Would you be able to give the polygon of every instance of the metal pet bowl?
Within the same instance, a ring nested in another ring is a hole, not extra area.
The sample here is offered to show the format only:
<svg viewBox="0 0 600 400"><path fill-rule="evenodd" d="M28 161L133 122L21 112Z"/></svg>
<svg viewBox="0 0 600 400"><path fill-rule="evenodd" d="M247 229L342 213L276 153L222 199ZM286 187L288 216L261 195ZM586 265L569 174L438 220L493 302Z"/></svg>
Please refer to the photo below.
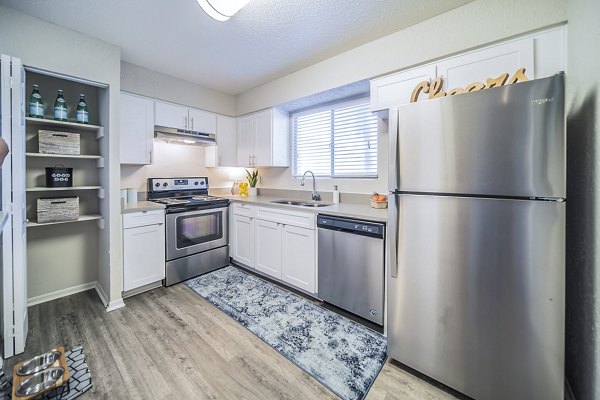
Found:
<svg viewBox="0 0 600 400"><path fill-rule="evenodd" d="M46 369L56 362L60 358L61 354L59 351L53 351L35 357L31 359L26 362L17 370L17 374L21 376L30 375Z"/></svg>
<svg viewBox="0 0 600 400"><path fill-rule="evenodd" d="M55 384L63 375L65 371L63 367L53 367L36 373L28 378L19 385L16 390L16 395L20 397L30 396L42 392Z"/></svg>

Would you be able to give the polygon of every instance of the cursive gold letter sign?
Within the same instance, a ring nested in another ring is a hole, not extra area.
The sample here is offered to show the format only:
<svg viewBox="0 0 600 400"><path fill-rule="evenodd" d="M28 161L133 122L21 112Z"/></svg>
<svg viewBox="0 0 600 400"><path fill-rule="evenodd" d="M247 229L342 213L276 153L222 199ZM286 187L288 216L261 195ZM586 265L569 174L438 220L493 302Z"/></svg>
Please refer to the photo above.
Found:
<svg viewBox="0 0 600 400"><path fill-rule="evenodd" d="M429 94L428 99L432 99L442 97L455 95L465 93L502 86L506 84L512 84L529 80L525 74L525 68L519 68L509 80L509 74L505 73L495 78L488 78L485 84L481 82L474 82L468 85L464 88L455 88L446 93L443 89L443 77L438 77L430 83L427 81L420 82L414 89L411 95L410 102L412 103L417 102L421 93Z"/></svg>

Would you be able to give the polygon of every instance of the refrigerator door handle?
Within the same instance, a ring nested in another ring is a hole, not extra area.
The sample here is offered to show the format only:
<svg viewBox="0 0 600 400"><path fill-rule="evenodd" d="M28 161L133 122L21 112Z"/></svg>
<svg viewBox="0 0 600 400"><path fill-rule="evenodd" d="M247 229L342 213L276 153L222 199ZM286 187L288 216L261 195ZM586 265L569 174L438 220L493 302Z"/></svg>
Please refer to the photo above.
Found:
<svg viewBox="0 0 600 400"><path fill-rule="evenodd" d="M398 108L393 108L389 110L388 128L389 140L389 157L388 180L388 188L390 192L392 192L399 189L399 183L398 179L399 175L398 143Z"/></svg>
<svg viewBox="0 0 600 400"><path fill-rule="evenodd" d="M388 197L388 221L387 230L388 228L387 237L387 253L388 267L391 273L391 278L397 278L398 272L397 255L399 231L399 216L400 218L398 195L391 193Z"/></svg>

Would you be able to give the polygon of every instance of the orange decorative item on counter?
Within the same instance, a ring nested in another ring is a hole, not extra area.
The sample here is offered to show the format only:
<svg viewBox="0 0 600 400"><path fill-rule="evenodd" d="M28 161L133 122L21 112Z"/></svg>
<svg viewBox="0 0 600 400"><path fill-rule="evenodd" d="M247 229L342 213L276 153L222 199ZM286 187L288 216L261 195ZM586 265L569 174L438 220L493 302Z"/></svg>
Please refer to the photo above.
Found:
<svg viewBox="0 0 600 400"><path fill-rule="evenodd" d="M371 197L371 207L374 208L387 208L388 203L386 195L381 195L377 193L374 193Z"/></svg>
<svg viewBox="0 0 600 400"><path fill-rule="evenodd" d="M248 182L239 182L238 186L239 190L239 195L242 196L248 196Z"/></svg>

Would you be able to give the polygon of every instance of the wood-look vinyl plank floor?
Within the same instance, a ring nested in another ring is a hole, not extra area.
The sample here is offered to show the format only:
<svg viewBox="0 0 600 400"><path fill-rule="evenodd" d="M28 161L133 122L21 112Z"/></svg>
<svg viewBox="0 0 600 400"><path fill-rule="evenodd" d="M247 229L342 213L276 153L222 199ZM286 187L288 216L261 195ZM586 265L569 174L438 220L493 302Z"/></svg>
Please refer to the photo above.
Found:
<svg viewBox="0 0 600 400"><path fill-rule="evenodd" d="M25 353L7 360L5 369L11 369L14 364L60 345L70 348L83 345L93 380L93 388L81 399L337 399L336 395L224 313L182 284L166 288L160 288L126 299L126 307L107 313L93 290L30 307L29 312L29 334ZM454 397L387 362L367 396L368 400L410 399L446 400Z"/></svg>

